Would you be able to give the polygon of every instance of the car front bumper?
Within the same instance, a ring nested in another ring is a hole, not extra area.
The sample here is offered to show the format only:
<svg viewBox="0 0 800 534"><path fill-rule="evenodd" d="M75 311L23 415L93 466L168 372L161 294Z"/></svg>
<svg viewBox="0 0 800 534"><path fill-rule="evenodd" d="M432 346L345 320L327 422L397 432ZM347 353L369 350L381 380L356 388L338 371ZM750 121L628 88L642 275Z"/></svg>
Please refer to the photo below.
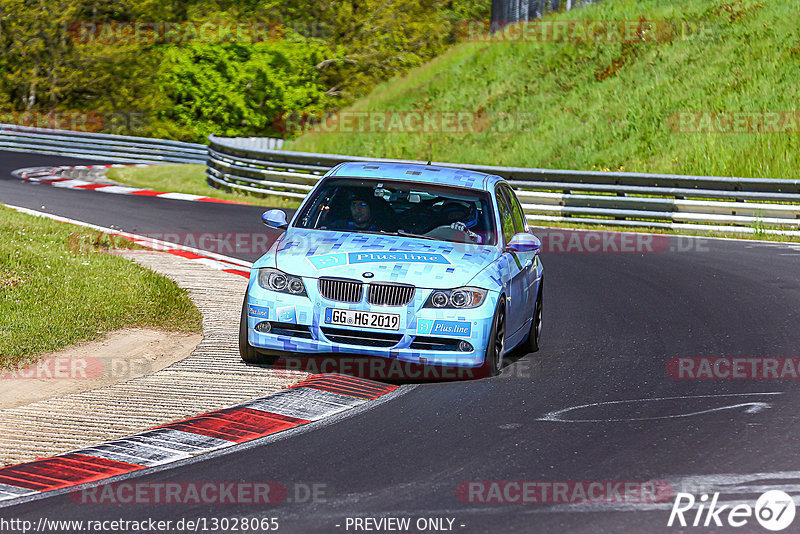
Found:
<svg viewBox="0 0 800 534"><path fill-rule="evenodd" d="M309 296L295 296L266 290L251 280L248 296L248 341L254 348L273 354L286 354L294 356L345 355L377 356L415 364L474 368L483 365L498 295L490 291L484 303L475 309L435 309L422 307L432 291L418 288L412 302L405 306L375 306L365 302L353 304L327 300L315 291L315 285L304 279ZM328 308L399 314L399 330L392 330L327 324L325 315ZM270 322L270 333L259 331L255 327L263 322ZM460 350L459 341L466 341L472 347L469 351Z"/></svg>

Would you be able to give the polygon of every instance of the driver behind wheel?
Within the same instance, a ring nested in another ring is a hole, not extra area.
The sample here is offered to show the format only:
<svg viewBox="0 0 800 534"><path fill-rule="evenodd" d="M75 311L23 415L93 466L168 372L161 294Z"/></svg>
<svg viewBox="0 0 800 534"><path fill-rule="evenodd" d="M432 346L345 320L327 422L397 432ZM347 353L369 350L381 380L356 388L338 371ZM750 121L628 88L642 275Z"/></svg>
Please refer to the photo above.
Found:
<svg viewBox="0 0 800 534"><path fill-rule="evenodd" d="M450 228L466 233L473 241L479 244L483 242L482 236L472 230L477 226L478 220L478 212L473 203L452 200L448 200L443 204L442 211Z"/></svg>
<svg viewBox="0 0 800 534"><path fill-rule="evenodd" d="M343 202L339 201L333 210L339 216L321 228L343 231L376 231L380 230L377 218L377 207L373 196L367 191L355 190L346 192Z"/></svg>

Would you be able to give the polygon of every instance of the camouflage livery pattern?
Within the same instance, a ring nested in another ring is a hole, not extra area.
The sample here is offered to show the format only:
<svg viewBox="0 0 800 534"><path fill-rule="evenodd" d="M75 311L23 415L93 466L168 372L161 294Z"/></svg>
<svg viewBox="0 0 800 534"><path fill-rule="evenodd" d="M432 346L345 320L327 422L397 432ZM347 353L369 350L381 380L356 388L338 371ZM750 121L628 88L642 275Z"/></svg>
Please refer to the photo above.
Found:
<svg viewBox="0 0 800 534"><path fill-rule="evenodd" d="M515 317L522 326L507 330L507 350L527 337L532 315L532 299L541 279L541 262L531 254L531 273L523 269L520 256L503 251L502 243L494 246L457 243L388 235L296 228L290 227L252 267L248 289L248 338L253 347L302 355L337 354L381 356L407 362L469 367L482 366L495 311L502 294L507 300L507 318ZM331 169L326 176L398 179L489 190L494 202L495 186L502 178L469 171L407 164L346 163ZM325 316L327 308L399 314L399 330L326 324ZM471 309L431 308L422 306L436 289L452 289L466 286L488 290L487 297L479 307ZM366 302L367 284L377 282L409 284L415 287L413 298L406 306L379 306ZM365 346L332 342L323 331L324 327L361 332L374 332L400 336L392 347ZM268 290L258 284L258 273L260 268L274 268L302 278L307 295L300 296ZM320 277L345 279L363 283L361 302L352 303L329 300L321 295L318 285ZM410 346L418 336L465 340L474 348L470 351L444 350L419 350ZM259 332L255 328L262 320L308 326L311 338ZM496 212L497 228L502 228Z"/></svg>

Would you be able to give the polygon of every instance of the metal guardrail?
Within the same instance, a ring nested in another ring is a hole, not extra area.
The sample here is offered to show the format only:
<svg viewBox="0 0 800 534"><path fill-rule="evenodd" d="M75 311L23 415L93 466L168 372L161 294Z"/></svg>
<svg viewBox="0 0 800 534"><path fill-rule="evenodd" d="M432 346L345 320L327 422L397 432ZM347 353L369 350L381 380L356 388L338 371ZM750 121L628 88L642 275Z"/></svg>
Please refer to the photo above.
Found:
<svg viewBox="0 0 800 534"><path fill-rule="evenodd" d="M518 195L529 220L629 226L694 229L713 229L800 235L800 180L749 178L734 178L618 172L556 170L445 163L433 163L440 166L454 167L502 176L511 182ZM399 161L426 163L419 161L395 160L262 149L252 143L211 136L208 149L207 180L212 187L241 190L266 195L302 198L327 170L340 163L348 161L379 162Z"/></svg>
<svg viewBox="0 0 800 534"><path fill-rule="evenodd" d="M440 166L453 167L502 176L511 182L521 200L528 219L533 222L569 222L618 226L637 226L707 230L713 229L800 235L800 180L717 177L523 168L444 163L435 163ZM0 124L0 150L42 153L126 163L207 163L207 182L213 187L284 197L303 198L325 172L334 166L347 161L380 162L398 161L425 163L421 161L394 160L338 155L281 151L283 140L268 138L221 138L211 135L208 146L167 140L37 128Z"/></svg>
<svg viewBox="0 0 800 534"><path fill-rule="evenodd" d="M158 139L74 131L37 128L6 124L0 124L0 150L39 153L101 160L122 163L204 163L207 156L206 145Z"/></svg>

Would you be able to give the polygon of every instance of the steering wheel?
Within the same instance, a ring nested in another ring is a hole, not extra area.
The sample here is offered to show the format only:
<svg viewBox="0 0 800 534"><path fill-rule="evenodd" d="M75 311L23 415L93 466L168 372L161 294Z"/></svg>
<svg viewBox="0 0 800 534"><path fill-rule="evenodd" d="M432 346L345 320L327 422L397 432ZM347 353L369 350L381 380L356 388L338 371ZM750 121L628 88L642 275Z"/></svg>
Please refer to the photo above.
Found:
<svg viewBox="0 0 800 534"><path fill-rule="evenodd" d="M476 243L477 241L472 238L467 232L455 229L448 225L441 225L429 231L424 235L447 241L454 241L468 243Z"/></svg>

